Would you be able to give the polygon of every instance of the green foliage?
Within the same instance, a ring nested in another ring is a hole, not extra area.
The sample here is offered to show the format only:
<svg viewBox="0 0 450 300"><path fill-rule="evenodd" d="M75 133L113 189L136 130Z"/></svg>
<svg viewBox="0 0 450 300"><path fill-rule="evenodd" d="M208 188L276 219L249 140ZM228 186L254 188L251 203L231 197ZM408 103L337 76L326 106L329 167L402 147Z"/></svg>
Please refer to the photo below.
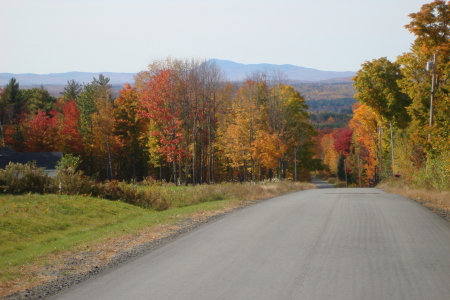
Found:
<svg viewBox="0 0 450 300"><path fill-rule="evenodd" d="M82 85L72 79L73 80L68 80L67 85L64 89L64 92L62 93L65 100L66 101L77 100L82 91Z"/></svg>
<svg viewBox="0 0 450 300"><path fill-rule="evenodd" d="M49 112L52 109L53 105L56 101L56 99L50 95L50 93L45 89L42 84L40 88L34 88L26 90L22 90L22 94L23 100L28 110L32 114L36 114L40 110L45 112Z"/></svg>
<svg viewBox="0 0 450 300"><path fill-rule="evenodd" d="M320 129L327 129L342 128L346 127L352 117L352 114L345 113L325 112L311 112L310 115L311 123L315 128Z"/></svg>
<svg viewBox="0 0 450 300"><path fill-rule="evenodd" d="M306 103L308 106L308 110L310 113L315 112L329 112L345 114L352 114L352 108L356 101L354 98L339 98L341 99L321 100L307 100Z"/></svg>
<svg viewBox="0 0 450 300"><path fill-rule="evenodd" d="M350 81L346 82L336 82L332 83L328 82L306 83L299 83L295 82L291 83L305 98L307 101L314 100L335 100L345 98L353 98L355 91L354 87Z"/></svg>
<svg viewBox="0 0 450 300"><path fill-rule="evenodd" d="M421 169L418 173L414 182L417 188L433 189L441 191L445 190L448 191L450 190L450 165L444 161L440 158L432 158L428 160L426 167Z"/></svg>
<svg viewBox="0 0 450 300"><path fill-rule="evenodd" d="M14 77L9 82L4 88L0 96L0 112L1 124L14 124L17 118L19 112L23 104L22 92L19 87L19 84Z"/></svg>
<svg viewBox="0 0 450 300"><path fill-rule="evenodd" d="M410 120L410 117L407 112L406 107L410 105L411 99L405 94L401 90L397 82L403 78L399 64L391 62L384 57L379 59L364 63L362 69L358 71L354 79L355 83L354 85L357 92L355 98L372 109L380 119L378 120L383 123L387 121L391 121L397 126L401 128L405 127Z"/></svg>
<svg viewBox="0 0 450 300"><path fill-rule="evenodd" d="M356 142L362 144L371 139L373 142L364 147L373 159L364 163L367 170L374 170L375 179L391 180L394 173L400 181L421 188L442 190L449 189L450 163L450 108L450 87L449 83L450 59L450 4L440 0L436 0L428 4L424 4L419 12L410 14L411 22L405 27L416 36L409 52L399 56L396 62L391 62L385 58L375 59L362 65L361 69L354 78L357 93L354 97L368 108L365 113L361 113L363 106L355 110L355 116L352 120L353 128L359 133L359 137L354 135ZM432 61L433 65L432 70L426 70L426 64ZM431 108L431 98L433 98L434 117ZM376 125L370 123L370 119L376 120ZM369 112L376 116L371 117Z"/></svg>
<svg viewBox="0 0 450 300"><path fill-rule="evenodd" d="M78 168L81 162L81 158L72 154L68 153L70 154L65 154L62 159L58 162L56 169L60 172L64 172L70 174L74 174Z"/></svg>

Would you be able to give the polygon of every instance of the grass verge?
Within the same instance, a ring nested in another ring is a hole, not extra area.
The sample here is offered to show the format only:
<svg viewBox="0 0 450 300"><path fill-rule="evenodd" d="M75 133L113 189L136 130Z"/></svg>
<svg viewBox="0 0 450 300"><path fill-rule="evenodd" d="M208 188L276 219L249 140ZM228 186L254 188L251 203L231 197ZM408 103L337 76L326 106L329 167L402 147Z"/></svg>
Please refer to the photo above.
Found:
<svg viewBox="0 0 450 300"><path fill-rule="evenodd" d="M69 273L86 271L93 264L104 264L123 249L128 249L139 243L145 243L153 239L157 239L165 235L185 220L201 221L210 216L249 204L254 200L267 198L299 190L315 187L309 183L279 182L262 184L223 184L211 186L177 187L160 187L160 192L170 203L170 209L163 211L147 209L121 202L82 196L44 195L31 194L18 196L0 195L0 297L38 285ZM67 261L72 262L69 268Z"/></svg>
<svg viewBox="0 0 450 300"><path fill-rule="evenodd" d="M442 191L416 188L412 187L401 181L392 181L390 182L385 182L381 183L376 187L386 190L386 192L402 195L407 197L413 200L426 207L437 214L444 218L448 221L450 221L450 191Z"/></svg>

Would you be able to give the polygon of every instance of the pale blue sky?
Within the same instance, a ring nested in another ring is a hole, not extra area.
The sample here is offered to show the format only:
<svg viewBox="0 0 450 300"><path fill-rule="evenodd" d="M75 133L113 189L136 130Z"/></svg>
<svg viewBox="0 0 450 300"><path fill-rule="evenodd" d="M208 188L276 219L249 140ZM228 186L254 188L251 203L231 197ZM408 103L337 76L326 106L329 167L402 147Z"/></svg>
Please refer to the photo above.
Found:
<svg viewBox="0 0 450 300"><path fill-rule="evenodd" d="M246 64L257 63L290 64L327 71L357 71L365 61L386 56L392 60L408 50L415 37L403 27L411 21L407 14L419 11L421 6L432 1L406 0L233 0L222 1L204 0L0 0L0 72L42 74L75 71L94 72L137 72L145 69L152 60L165 58L170 55L177 58L224 59Z"/></svg>

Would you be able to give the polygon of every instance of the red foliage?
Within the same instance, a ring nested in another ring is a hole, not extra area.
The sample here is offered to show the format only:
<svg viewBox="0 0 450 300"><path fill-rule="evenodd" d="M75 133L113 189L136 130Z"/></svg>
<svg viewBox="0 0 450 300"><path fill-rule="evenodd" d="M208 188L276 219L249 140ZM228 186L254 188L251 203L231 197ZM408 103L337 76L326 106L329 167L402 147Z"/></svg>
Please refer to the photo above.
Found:
<svg viewBox="0 0 450 300"><path fill-rule="evenodd" d="M334 146L335 150L339 153L344 154L346 157L349 153L352 139L353 130L348 128L340 128L333 132Z"/></svg>
<svg viewBox="0 0 450 300"><path fill-rule="evenodd" d="M56 151L57 146L59 138L58 129L58 121L57 123L58 112L55 110L50 111L48 115L45 111L38 110L38 113L25 125L27 130L26 136L27 135L26 139L24 143L25 147L25 151L32 152L43 152Z"/></svg>
<svg viewBox="0 0 450 300"><path fill-rule="evenodd" d="M185 154L185 150L179 147L183 140L181 129L182 121L180 118L181 111L177 105L176 91L177 81L176 74L171 70L161 70L156 73L147 83L146 87L139 100L142 107L138 114L145 119L150 119L157 129L150 133L159 139L160 145L159 152L166 156L167 162L180 161Z"/></svg>
<svg viewBox="0 0 450 300"><path fill-rule="evenodd" d="M80 112L74 100L70 101L66 102L62 108L62 112L64 116L61 123L61 133L63 141L63 146L64 152L69 153L75 153L80 154L83 150L83 145L79 129Z"/></svg>

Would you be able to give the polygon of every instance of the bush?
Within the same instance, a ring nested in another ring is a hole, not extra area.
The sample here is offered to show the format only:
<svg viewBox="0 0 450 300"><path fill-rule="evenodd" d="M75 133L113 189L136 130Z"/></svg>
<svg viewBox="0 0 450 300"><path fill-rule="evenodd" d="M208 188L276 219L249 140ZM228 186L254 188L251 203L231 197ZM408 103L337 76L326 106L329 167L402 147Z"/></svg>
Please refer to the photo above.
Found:
<svg viewBox="0 0 450 300"><path fill-rule="evenodd" d="M436 158L432 159L429 159L426 166L419 171L416 177L415 183L416 187L420 188L431 189L429 190L435 189L440 191L445 190L450 190L450 172L447 166L443 160Z"/></svg>
<svg viewBox="0 0 450 300"><path fill-rule="evenodd" d="M97 182L89 177L84 175L80 172L78 173L62 172L58 172L56 176L52 179L54 187L55 186L54 190L59 194L70 195L99 195L99 187Z"/></svg>
<svg viewBox="0 0 450 300"><path fill-rule="evenodd" d="M30 162L26 164L14 163L10 162L4 169L0 169L0 186L4 194L5 193L13 194L36 193L42 194L48 192L52 192L51 180L44 171L44 168L40 168L36 166L35 162Z"/></svg>

